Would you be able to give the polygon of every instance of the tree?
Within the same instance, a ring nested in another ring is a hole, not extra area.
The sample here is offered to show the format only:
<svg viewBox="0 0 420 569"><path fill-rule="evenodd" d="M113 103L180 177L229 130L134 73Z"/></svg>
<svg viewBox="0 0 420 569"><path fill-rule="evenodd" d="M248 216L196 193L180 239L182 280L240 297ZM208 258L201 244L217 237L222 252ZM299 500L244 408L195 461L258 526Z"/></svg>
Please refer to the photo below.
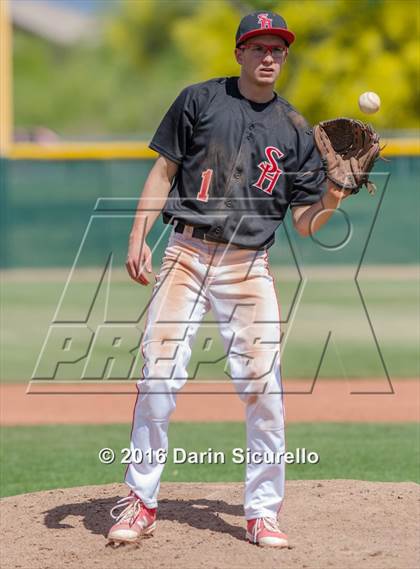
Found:
<svg viewBox="0 0 420 569"><path fill-rule="evenodd" d="M286 0L205 0L168 2L164 0L121 0L117 12L104 15L103 35L97 45L81 45L72 49L56 48L22 32L15 33L14 50L16 125L25 127L42 124L58 131L65 136L114 134L146 137L152 133L173 99L185 85L215 77L240 74L233 54L235 34L240 18L254 9L271 9L281 14L297 36L276 89L312 123L342 115L370 120L377 129L419 128L418 94L420 3L415 0ZM367 117L358 110L357 100L360 93L371 90L377 92L383 101L381 111L372 117Z"/></svg>
<svg viewBox="0 0 420 569"><path fill-rule="evenodd" d="M382 109L372 120L377 128L417 128L419 124L418 105L418 78L420 45L418 40L419 20L419 4L410 0L308 0L297 3L293 0L286 0L271 7L283 16L298 37L291 47L287 63L277 86L280 92L312 122L336 116L345 115L366 119L357 106L358 95L365 91L376 91L382 99ZM213 2L202 2L194 15L178 20L174 25L173 36L185 57L191 61L195 71L194 76L197 80L227 74L236 74L240 71L232 56L233 40L239 20L244 11L261 6L261 2Z"/></svg>

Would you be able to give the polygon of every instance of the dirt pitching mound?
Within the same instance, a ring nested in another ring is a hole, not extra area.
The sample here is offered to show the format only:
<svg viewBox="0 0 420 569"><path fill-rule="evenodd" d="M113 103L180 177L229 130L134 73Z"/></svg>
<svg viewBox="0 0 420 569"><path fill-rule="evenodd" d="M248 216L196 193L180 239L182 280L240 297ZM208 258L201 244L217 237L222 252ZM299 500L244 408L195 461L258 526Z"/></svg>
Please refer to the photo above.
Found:
<svg viewBox="0 0 420 569"><path fill-rule="evenodd" d="M242 484L163 484L161 489L158 527L153 538L145 539L138 545L123 546L116 549L106 546L106 534L110 525L109 510L126 492L124 485L93 486L35 493L6 498L1 501L2 569L41 569L98 568L102 569L209 568L243 569L249 567L300 569L371 569L411 569L420 566L418 534L419 486L413 483L376 483L345 480L331 481L292 481L287 484L287 498L281 515L281 526L289 535L291 548L278 550L260 548L244 542L244 524L242 508Z"/></svg>

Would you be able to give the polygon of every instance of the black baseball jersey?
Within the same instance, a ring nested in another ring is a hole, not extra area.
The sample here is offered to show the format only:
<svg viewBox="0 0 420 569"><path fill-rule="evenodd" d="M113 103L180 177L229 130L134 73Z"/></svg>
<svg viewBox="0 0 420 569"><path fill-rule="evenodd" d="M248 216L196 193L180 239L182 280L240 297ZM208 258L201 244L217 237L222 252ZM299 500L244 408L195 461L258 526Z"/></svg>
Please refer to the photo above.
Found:
<svg viewBox="0 0 420 569"><path fill-rule="evenodd" d="M167 112L150 144L151 148L180 166L162 212L164 223L173 223L176 219L203 229L213 241L230 242L243 248L264 249L273 245L275 231L282 221L289 206L311 204L317 202L324 189L324 178L321 159L314 142L311 128L288 102L275 94L271 102L261 104L252 102L242 96L239 90L237 77L215 79L187 87L180 94Z"/></svg>

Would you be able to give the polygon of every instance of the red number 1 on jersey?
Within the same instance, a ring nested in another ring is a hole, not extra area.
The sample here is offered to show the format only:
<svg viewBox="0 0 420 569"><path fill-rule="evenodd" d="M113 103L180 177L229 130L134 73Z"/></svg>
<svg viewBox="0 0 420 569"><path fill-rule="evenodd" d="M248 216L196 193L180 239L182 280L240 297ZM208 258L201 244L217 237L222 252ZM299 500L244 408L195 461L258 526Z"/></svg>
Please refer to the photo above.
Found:
<svg viewBox="0 0 420 569"><path fill-rule="evenodd" d="M213 173L213 169L208 169L204 171L203 171L201 175L202 179L200 190L197 195L197 199L201 201L206 202L208 201L208 194L211 181Z"/></svg>

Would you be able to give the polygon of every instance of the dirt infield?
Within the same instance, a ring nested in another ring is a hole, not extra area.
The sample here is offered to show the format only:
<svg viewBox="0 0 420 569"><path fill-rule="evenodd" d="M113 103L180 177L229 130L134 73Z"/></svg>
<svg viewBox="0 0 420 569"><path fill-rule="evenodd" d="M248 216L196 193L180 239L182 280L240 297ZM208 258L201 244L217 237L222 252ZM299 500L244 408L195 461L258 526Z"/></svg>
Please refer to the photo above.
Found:
<svg viewBox="0 0 420 569"><path fill-rule="evenodd" d="M238 484L163 484L161 489L158 527L153 538L143 540L137 545L124 546L116 549L106 546L106 534L110 525L109 510L126 492L124 485L95 486L35 493L6 498L1 501L2 569L70 569L83 567L109 569L120 567L125 569L180 568L242 569L246 567L301 569L411 569L420 565L420 551L418 537L419 486L413 483L377 483L346 480L330 481L292 481L287 483L287 496L281 518L281 526L289 534L290 548L283 550L263 549L244 542L244 523L242 509L242 487Z"/></svg>
<svg viewBox="0 0 420 569"><path fill-rule="evenodd" d="M287 422L318 422L323 421L346 422L395 422L420 421L420 383L415 380L404 379L392 381L394 393L390 393L390 386L385 380L320 380L312 387L312 381L293 380L285 381L285 405ZM7 425L98 423L126 423L131 421L136 392L135 383L126 384L54 384L0 384L0 424ZM176 410L173 416L173 421L240 421L244 419L244 406L235 392L231 383L206 383L194 384L188 383L178 397Z"/></svg>

